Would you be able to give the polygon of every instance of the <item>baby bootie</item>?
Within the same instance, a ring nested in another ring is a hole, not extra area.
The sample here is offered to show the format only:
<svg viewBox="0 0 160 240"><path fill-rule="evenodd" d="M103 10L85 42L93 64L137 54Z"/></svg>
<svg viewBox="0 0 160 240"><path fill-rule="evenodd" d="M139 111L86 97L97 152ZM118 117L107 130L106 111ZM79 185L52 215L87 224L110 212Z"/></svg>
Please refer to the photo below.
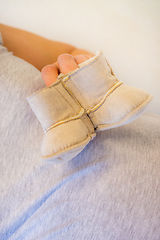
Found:
<svg viewBox="0 0 160 240"><path fill-rule="evenodd" d="M32 95L28 97L28 101L33 111L37 117L40 122L43 129L45 133L42 143L41 152L42 150L42 158L50 162L57 163L67 161L71 159L81 152L90 141L95 135L94 128L92 123L82 107L80 105L66 89L61 81L58 81L51 86L41 89Z"/></svg>
<svg viewBox="0 0 160 240"><path fill-rule="evenodd" d="M128 123L132 121L142 114L149 103L152 99L152 96L145 91L137 88L128 86L117 80L106 60L101 51L98 55L78 65L80 67L73 71L66 74L60 74L58 78L64 82L65 86L77 99L81 105L86 111L90 118L96 130L103 130L112 128L120 126Z"/></svg>

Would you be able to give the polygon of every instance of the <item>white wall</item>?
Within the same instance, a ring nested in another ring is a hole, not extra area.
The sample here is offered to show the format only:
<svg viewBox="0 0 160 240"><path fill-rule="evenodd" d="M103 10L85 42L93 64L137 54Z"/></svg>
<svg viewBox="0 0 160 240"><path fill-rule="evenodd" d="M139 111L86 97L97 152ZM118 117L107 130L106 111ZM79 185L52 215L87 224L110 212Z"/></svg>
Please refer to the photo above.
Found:
<svg viewBox="0 0 160 240"><path fill-rule="evenodd" d="M154 95L154 99L148 108L148 112L156 113L160 115L160 30L160 0L71 0L0 0L0 22L12 26L33 32L47 38L72 44L78 47L92 51L94 53L101 48L118 78L126 83L126 84L142 88L146 90Z"/></svg>

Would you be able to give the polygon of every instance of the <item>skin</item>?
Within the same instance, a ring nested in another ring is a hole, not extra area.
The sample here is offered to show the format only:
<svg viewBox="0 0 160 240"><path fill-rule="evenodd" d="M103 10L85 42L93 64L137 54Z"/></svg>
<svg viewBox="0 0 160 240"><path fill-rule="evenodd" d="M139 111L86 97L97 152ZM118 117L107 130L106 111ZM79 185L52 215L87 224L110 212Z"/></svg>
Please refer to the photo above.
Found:
<svg viewBox="0 0 160 240"><path fill-rule="evenodd" d="M49 86L56 81L57 78L59 73L63 73L64 74L74 70L79 67L77 65L85 61L91 57L91 55L81 55L73 56L69 54L62 54L58 57L57 61L54 64L48 65L43 68L41 72L42 77L47 87L48 86Z"/></svg>
<svg viewBox="0 0 160 240"><path fill-rule="evenodd" d="M12 51L14 55L23 59L31 64L41 71L42 77L46 84L48 86L56 81L58 74L63 73L67 73L77 68L79 63L86 61L90 57L94 56L93 54L87 51L82 49L78 49L71 45L67 44L46 39L42 37L32 33L23 30L0 24L0 31L2 35L3 41L3 45L9 50L7 51Z"/></svg>

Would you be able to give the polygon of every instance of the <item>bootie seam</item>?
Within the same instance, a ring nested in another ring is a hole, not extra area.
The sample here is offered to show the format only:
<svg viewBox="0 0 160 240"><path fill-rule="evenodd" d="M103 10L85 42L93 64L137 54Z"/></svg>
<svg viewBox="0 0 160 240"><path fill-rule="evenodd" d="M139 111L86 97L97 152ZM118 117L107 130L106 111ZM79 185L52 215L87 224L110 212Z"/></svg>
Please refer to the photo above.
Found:
<svg viewBox="0 0 160 240"><path fill-rule="evenodd" d="M48 128L44 131L46 133L50 130L62 124L66 123L70 121L81 119L81 118L85 113L84 109L82 107L80 111L77 115L75 115L72 117L59 121L55 123Z"/></svg>
<svg viewBox="0 0 160 240"><path fill-rule="evenodd" d="M97 131L102 129L105 128L106 130L111 128L115 126L116 125L117 127L123 125L121 124L125 121L126 122L128 118L128 123L130 122L129 120L132 115L135 114L136 110L138 115L142 110L141 107L145 104L147 108L147 103L145 102L148 102L148 105L151 100L152 100L153 96L149 94L148 94L146 98L145 98L143 102L139 102L141 103L135 107L133 107L133 109L124 116L122 120L121 118L121 122L120 120L117 125L117 122L115 123L102 124L98 124L98 126L96 126L96 129ZM144 108L143 111L145 110Z"/></svg>
<svg viewBox="0 0 160 240"><path fill-rule="evenodd" d="M91 120L91 119L84 108L83 107L74 94L66 85L64 81L63 83L63 79L61 79L62 84L67 92L72 96L70 97L73 97L77 103L82 107L80 108L83 108L85 112L85 114L83 114L84 117L86 113L86 116L86 117L90 119L87 120L89 120L93 127L94 130L94 125L92 121ZM88 128L88 124L86 123L88 129L91 134L93 131L90 131L92 130Z"/></svg>
<svg viewBox="0 0 160 240"><path fill-rule="evenodd" d="M73 92L73 90L72 92L68 86L67 86L65 82L68 82L66 81L64 82L62 78L62 81L66 90L69 92L70 92L71 96L75 99L76 99L76 100L81 107L84 108L82 103L79 102L79 101ZM83 96L79 91L79 90L73 82L69 76L68 77L69 79L67 80L71 80L70 81L74 87L74 89L75 87L77 91L83 100L83 102L85 102L87 106L88 106L88 105L85 100Z"/></svg>
<svg viewBox="0 0 160 240"><path fill-rule="evenodd" d="M57 91L66 101L75 112L77 112L77 111L74 107L62 93L56 88L55 88ZM66 90L69 95L71 94L67 91L68 90L64 88L63 83L62 85L65 90ZM72 96L71 95L71 97L72 97ZM80 105L80 107L81 107L81 106Z"/></svg>
<svg viewBox="0 0 160 240"><path fill-rule="evenodd" d="M95 134L94 130L94 126L89 116L85 113L84 113L81 118L81 119L85 124L88 130L90 135L87 136L90 136L91 134Z"/></svg>
<svg viewBox="0 0 160 240"><path fill-rule="evenodd" d="M89 142L90 142L91 138L89 135L84 141L74 144L70 144L72 145L67 148L67 152L74 153L76 153L78 151L82 151ZM48 159L53 158L52 159L51 163L53 160L56 164L57 163L63 162L62 156L65 154L66 156L66 149L61 149L63 150L58 151L56 154L43 156L42 154L42 159L43 161L45 158L46 161L49 160L49 162L51 161ZM54 160L56 158L59 160L55 162Z"/></svg>
<svg viewBox="0 0 160 240"><path fill-rule="evenodd" d="M88 114L95 111L100 107L101 107L101 106L106 100L117 88L123 84L123 82L121 81L117 81L117 83L113 85L111 89L107 92L101 101L93 107L94 108L88 109L86 110L87 114Z"/></svg>

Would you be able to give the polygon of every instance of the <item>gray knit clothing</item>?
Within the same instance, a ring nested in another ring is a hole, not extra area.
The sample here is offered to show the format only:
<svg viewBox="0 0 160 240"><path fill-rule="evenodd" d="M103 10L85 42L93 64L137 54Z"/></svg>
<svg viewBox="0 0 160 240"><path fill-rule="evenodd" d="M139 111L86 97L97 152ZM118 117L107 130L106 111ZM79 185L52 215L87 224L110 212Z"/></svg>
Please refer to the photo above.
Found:
<svg viewBox="0 0 160 240"><path fill-rule="evenodd" d="M40 124L31 109L27 101L26 97L44 86L40 73L36 68L10 53L0 44L0 139L0 240L7 240L90 240L160 240L160 116L148 114L144 114L137 120L127 125L102 132L98 132L96 136L79 155L70 161L62 164L54 165L41 161L41 142L44 134Z"/></svg>

